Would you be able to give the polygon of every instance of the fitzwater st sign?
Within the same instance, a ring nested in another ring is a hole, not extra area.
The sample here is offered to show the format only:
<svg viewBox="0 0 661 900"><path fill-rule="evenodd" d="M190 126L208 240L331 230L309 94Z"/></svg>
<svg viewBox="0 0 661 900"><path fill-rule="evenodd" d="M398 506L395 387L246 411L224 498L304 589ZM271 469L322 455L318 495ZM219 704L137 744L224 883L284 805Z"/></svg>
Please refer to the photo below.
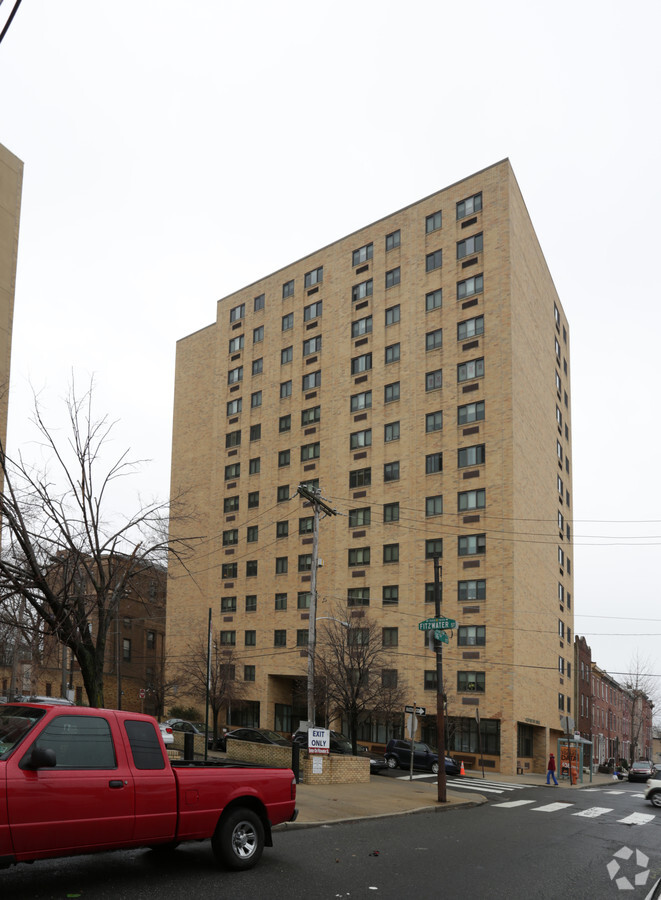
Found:
<svg viewBox="0 0 661 900"><path fill-rule="evenodd" d="M420 622L418 626L419 630L424 631L447 629L455 629L457 624L455 619L440 617L438 618L431 618Z"/></svg>

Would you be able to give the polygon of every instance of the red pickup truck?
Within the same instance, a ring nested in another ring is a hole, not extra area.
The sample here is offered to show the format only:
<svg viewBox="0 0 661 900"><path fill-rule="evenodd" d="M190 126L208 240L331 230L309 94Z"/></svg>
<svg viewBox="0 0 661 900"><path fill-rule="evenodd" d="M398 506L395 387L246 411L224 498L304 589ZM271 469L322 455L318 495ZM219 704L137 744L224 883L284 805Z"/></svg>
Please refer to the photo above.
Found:
<svg viewBox="0 0 661 900"><path fill-rule="evenodd" d="M0 867L37 859L123 848L150 847L171 848L182 842L209 839L216 857L231 869L247 869L256 864L265 844L272 847L271 826L295 819L296 784L291 770L205 763L169 762L157 723L152 717L124 711L21 703L0 706Z"/></svg>

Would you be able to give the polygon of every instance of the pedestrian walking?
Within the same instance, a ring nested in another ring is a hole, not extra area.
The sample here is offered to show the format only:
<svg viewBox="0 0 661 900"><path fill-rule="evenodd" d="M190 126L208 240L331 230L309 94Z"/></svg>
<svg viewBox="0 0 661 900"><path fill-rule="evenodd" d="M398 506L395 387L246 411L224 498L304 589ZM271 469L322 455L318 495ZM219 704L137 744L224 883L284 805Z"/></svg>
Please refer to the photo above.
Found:
<svg viewBox="0 0 661 900"><path fill-rule="evenodd" d="M549 785L552 776L555 786L559 786L558 785L555 772L556 772L556 763L553 752L551 753L549 759L547 767L547 785Z"/></svg>

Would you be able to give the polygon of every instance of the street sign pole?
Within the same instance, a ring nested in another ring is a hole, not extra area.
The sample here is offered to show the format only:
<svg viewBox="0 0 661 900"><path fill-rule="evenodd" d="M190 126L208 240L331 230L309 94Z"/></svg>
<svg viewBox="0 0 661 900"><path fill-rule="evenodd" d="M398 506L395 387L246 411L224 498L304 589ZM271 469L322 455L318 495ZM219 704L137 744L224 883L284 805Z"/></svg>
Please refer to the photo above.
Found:
<svg viewBox="0 0 661 900"><path fill-rule="evenodd" d="M442 652L443 644L441 640L435 640L437 683L437 725L438 769L437 781L438 785L438 802L445 803L447 799L445 759L445 729L443 695L443 679ZM435 613L436 618L440 619L440 573L439 554L434 554L434 591Z"/></svg>

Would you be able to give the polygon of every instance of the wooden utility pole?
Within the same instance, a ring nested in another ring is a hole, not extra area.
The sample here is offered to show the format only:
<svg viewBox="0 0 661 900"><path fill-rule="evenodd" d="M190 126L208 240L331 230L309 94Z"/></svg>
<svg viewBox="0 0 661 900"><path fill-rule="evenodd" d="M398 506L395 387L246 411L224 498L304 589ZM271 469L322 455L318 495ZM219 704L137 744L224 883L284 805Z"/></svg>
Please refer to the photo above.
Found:
<svg viewBox="0 0 661 900"><path fill-rule="evenodd" d="M322 498L320 488L310 488L305 484L298 484L297 493L312 504L314 513L313 528L313 543L311 573L308 642L307 700L307 710L308 728L315 725L315 713L314 690L316 638L317 580L319 533L320 509L326 515L336 515L336 510L332 509Z"/></svg>

